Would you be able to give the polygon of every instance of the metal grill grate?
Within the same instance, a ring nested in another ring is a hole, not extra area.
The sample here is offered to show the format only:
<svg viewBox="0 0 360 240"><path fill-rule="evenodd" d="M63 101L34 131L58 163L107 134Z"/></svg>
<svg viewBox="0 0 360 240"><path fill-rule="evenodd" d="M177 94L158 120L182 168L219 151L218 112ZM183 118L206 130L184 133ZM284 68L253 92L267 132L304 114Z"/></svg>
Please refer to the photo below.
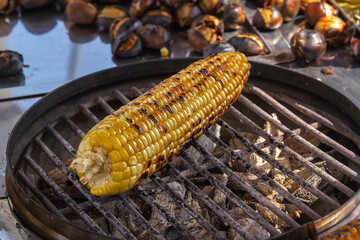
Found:
<svg viewBox="0 0 360 240"><path fill-rule="evenodd" d="M356 169L359 169L360 157L355 152L360 144L360 137L343 122L325 111L318 111L309 106L282 94L265 91L250 83L241 97L225 116L216 123L221 129L222 135L238 140L245 147L235 152L226 141L209 130L204 134L216 145L216 149L222 153L220 157L207 149L197 142L192 143L192 147L207 160L201 165L190 153L184 152L179 156L185 165L181 168L171 162L160 172L151 176L149 180L134 189L119 196L97 198L91 195L87 189L67 167L65 162L76 155L76 146L87 130L104 116L111 113L116 109L141 93L140 89L133 87L127 92L116 89L106 96L98 96L94 99L80 104L71 112L63 114L46 126L31 142L14 172L19 182L32 198L57 217L71 224L81 222L79 226L99 235L129 239L139 239L138 233L129 228L126 218L132 217L141 229L154 239L174 239L179 235L184 239L196 239L191 230L162 205L154 196L154 192L163 192L175 202L177 207L183 209L207 234L215 239L227 239L227 233L223 229L231 229L245 239L257 239L248 231L229 213L227 208L220 205L206 194L193 179L200 177L221 192L233 206L241 208L245 215L253 220L268 232L269 236L275 237L281 234L275 223L266 218L236 191L219 180L214 173L224 174L250 197L267 209L287 225L286 231L298 228L305 221L317 220L326 214L309 206L244 158L254 152L287 177L316 197L320 203L328 206L328 212L337 209L354 194L360 182L360 177ZM291 204L302 213L302 218L294 220L285 210L281 209L247 181L234 172L229 166L230 162L235 162L248 172L254 175L281 196L287 204ZM269 146L274 146L322 179L327 188L320 189L305 180L262 149ZM207 211L216 214L227 226L220 230L201 212L184 199L180 194L168 184L174 181L181 183L196 201L200 202ZM147 215L134 202L134 198L161 216L171 227L165 231L159 231L156 225L151 224ZM265 138L264 142L254 144L233 126L234 119L257 135ZM334 167L344 175L344 179L350 179L351 185L339 180L325 169L320 167L312 160L316 158L322 160ZM67 179L68 185L76 188L75 194L57 183L48 172L54 169L60 170ZM293 139L314 155L306 158L283 143L286 139ZM269 122L285 134L279 136L273 136L264 130L260 123ZM306 132L310 133L326 147L317 147L300 136ZM42 181L56 196L56 201L38 185ZM124 211L125 215L121 217L113 211L111 204L115 204ZM276 112L283 119L288 118L285 124L274 119L269 113ZM339 142L323 133L336 132L336 136L341 136ZM329 188L341 197L336 199L328 193ZM347 147L341 143L350 141L354 142L347 145L352 147Z"/></svg>

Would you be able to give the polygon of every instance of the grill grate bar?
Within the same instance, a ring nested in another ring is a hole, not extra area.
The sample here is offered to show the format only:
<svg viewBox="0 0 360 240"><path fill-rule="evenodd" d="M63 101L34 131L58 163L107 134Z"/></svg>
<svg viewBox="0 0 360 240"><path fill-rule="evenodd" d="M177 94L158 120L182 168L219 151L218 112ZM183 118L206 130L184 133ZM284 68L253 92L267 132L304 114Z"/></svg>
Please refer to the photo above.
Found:
<svg viewBox="0 0 360 240"><path fill-rule="evenodd" d="M62 188L58 186L54 180L44 171L28 153L27 152L24 156L25 161L29 164L34 171L38 173L41 178L52 188L53 188L56 193L65 201L68 206L72 208L77 215L89 226L91 230L101 234L106 235L100 227L95 223L93 219L88 216L77 204Z"/></svg>
<svg viewBox="0 0 360 240"><path fill-rule="evenodd" d="M184 152L180 155L194 168L192 169L197 169L199 173L205 177L211 184L213 186L214 186L220 190L234 203L239 207L244 210L244 212L257 222L269 232L274 236L278 236L280 233L269 223L260 215L253 209L250 207L235 194L223 184L209 172L207 170L203 165L200 166L190 155L185 152Z"/></svg>
<svg viewBox="0 0 360 240"><path fill-rule="evenodd" d="M134 217L136 221L142 228L142 229L147 231L150 235L156 239L165 239L146 219L133 207L134 206L127 201L129 200L124 199L120 194L118 197L118 202L122 205L124 209Z"/></svg>
<svg viewBox="0 0 360 240"><path fill-rule="evenodd" d="M334 116L320 109L316 110L322 114L317 113L305 105L308 105L292 99L282 94L279 94L269 93L272 97L279 100L284 102L293 107L302 113L314 119L319 122L320 122L329 128L347 137L356 143L359 147L360 149L360 136L354 132L347 126L344 123Z"/></svg>
<svg viewBox="0 0 360 240"><path fill-rule="evenodd" d="M252 126L252 129L258 134L263 137L269 142L271 142L275 144L277 148L279 148L290 156L298 161L303 165L318 175L327 182L332 185L345 194L350 197L354 194L354 191L349 188L335 178L304 158L299 154L294 151L288 147L266 132L252 121L236 109L231 107L230 111L239 119L249 126Z"/></svg>
<svg viewBox="0 0 360 240"><path fill-rule="evenodd" d="M59 133L51 126L47 125L49 126L46 127L49 132L55 137L58 142L60 142L63 147L74 157L76 156L76 151L70 143Z"/></svg>
<svg viewBox="0 0 360 240"><path fill-rule="evenodd" d="M45 207L48 210L63 220L68 222L68 221L54 205L32 182L28 179L24 172L20 169L19 169L17 173L21 180L26 186L42 203Z"/></svg>
<svg viewBox="0 0 360 240"><path fill-rule="evenodd" d="M208 196L200 189L197 186L184 176L175 167L171 165L167 165L167 168L171 170L171 174L173 174L177 179L185 184L188 190L190 190L192 194L194 194L197 198L203 202L215 213L222 219L226 221L232 228L234 228L239 235L246 239L254 239L254 237L247 232L241 227L239 223L234 220L229 214L218 205ZM171 188L167 185L158 177L153 177L157 181L161 182L165 184L164 189L171 192ZM190 205L189 208L193 208Z"/></svg>
<svg viewBox="0 0 360 240"><path fill-rule="evenodd" d="M116 196L108 196L104 197L99 197L98 200L100 202L103 204L111 202L116 200ZM93 204L89 201L85 201L78 204L82 209L86 209L93 208ZM65 208L61 208L60 211L63 215L66 215L71 213L71 209L68 207L63 207Z"/></svg>
<svg viewBox="0 0 360 240"><path fill-rule="evenodd" d="M99 96L98 98L97 96L97 102L109 115L113 113L114 110L113 109L103 98Z"/></svg>
<svg viewBox="0 0 360 240"><path fill-rule="evenodd" d="M86 135L85 134L70 118L66 116L62 116L62 120L77 134L80 138L82 138Z"/></svg>
<svg viewBox="0 0 360 240"><path fill-rule="evenodd" d="M292 171L281 164L269 155L254 145L247 139L243 136L221 119L219 119L219 125L224 128L228 130L230 134L240 140L243 144L249 151L253 151L264 159L273 166L275 167L302 186L320 199L331 206L335 209L341 206L340 204L321 191L317 188L307 183L304 179L297 175Z"/></svg>
<svg viewBox="0 0 360 240"><path fill-rule="evenodd" d="M153 199L141 186L136 187L136 191L141 198L155 209L156 209L161 216L173 226L177 229L178 229L180 233L184 235L185 239L191 239L196 240L194 236L181 224Z"/></svg>
<svg viewBox="0 0 360 240"><path fill-rule="evenodd" d="M98 124L99 120L89 109L89 108L82 104L79 104L79 107L82 113L86 115L92 122L96 124L97 122Z"/></svg>
<svg viewBox="0 0 360 240"><path fill-rule="evenodd" d="M279 193L285 198L292 203L312 219L315 220L320 218L321 216L317 213L308 207L302 202L300 201L294 196L279 185L269 177L265 175L259 170L250 163L241 157L240 157L225 143L220 139L210 132L206 132L206 135L224 151L225 153L234 158L245 168L255 175L259 178L262 179L264 183L271 187ZM205 152L205 150L201 150L201 148L198 144L194 143L193 145L196 149L200 151Z"/></svg>
<svg viewBox="0 0 360 240"><path fill-rule="evenodd" d="M267 113L255 104L242 95L241 94L239 101L254 112L258 114L259 116L272 124L285 134L288 134L292 138L298 142L322 159L329 163L333 165L342 172L360 184L360 176L355 171L344 165L334 158L325 153L321 150L311 144L300 136L292 133L290 129L284 125L280 123L273 118Z"/></svg>
<svg viewBox="0 0 360 240"><path fill-rule="evenodd" d="M210 161L230 178L239 185L248 193L253 197L260 203L266 207L278 216L279 218L292 227L299 227L300 225L286 214L277 207L268 199L264 196L261 194L242 178L237 175L222 162L217 158L211 154L206 151L202 151L202 147L200 145L198 149L199 152L203 152L208 159ZM214 135L208 132L204 133L213 141L216 143L216 142L218 138ZM196 147L195 143L193 146Z"/></svg>
<svg viewBox="0 0 360 240"><path fill-rule="evenodd" d="M136 87L132 87L131 89L134 93L137 97L138 96L144 93L139 89Z"/></svg>
<svg viewBox="0 0 360 240"><path fill-rule="evenodd" d="M170 193L174 200L184 208L196 221L200 224L213 236L217 239L226 239L222 234L201 215L187 203L184 199L171 189L169 185L165 183L162 179L156 176L152 175L150 177L160 188L169 193ZM165 166L169 166L171 165L167 165Z"/></svg>
<svg viewBox="0 0 360 240"><path fill-rule="evenodd" d="M122 92L117 89L115 89L113 93L114 93L114 94L120 102L124 104L124 105L128 103L129 102L131 101L122 93Z"/></svg>
<svg viewBox="0 0 360 240"><path fill-rule="evenodd" d="M326 144L356 163L360 166L360 157L350 150L346 148L342 145L338 143L321 132L313 128L303 120L284 106L269 95L257 87L253 86L254 85L249 84L249 89L255 94L261 98L265 101L270 105L279 111L285 116L292 121L310 133L315 136ZM360 182L360 177L359 180Z"/></svg>
<svg viewBox="0 0 360 240"><path fill-rule="evenodd" d="M136 239L124 225L97 199L89 193L88 189L82 184L78 180L77 178L64 164L46 145L39 137L35 137L35 142L40 146L43 151L47 156L75 186L94 206L104 217L106 219L119 231L128 239Z"/></svg>

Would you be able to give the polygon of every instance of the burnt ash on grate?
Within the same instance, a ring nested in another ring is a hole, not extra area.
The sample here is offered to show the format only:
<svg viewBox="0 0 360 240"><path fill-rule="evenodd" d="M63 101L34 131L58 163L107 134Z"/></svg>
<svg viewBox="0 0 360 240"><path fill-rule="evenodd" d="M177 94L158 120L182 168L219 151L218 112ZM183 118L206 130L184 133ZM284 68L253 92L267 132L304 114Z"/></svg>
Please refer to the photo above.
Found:
<svg viewBox="0 0 360 240"><path fill-rule="evenodd" d="M42 133L35 137L23 157L26 163L17 169L17 176L32 198L58 217L73 224L107 236L131 239L261 239L278 236L282 233L298 227L304 223L318 219L333 210L338 208L359 188L360 178L355 169L359 169L360 157L355 153L360 145L360 137L333 115L305 104L279 93L266 92L255 86L249 84L245 92L227 114L186 150L136 188L119 196L97 198L89 194L88 190L79 182L77 176L67 168L76 153L75 148L86 131L103 117L143 92L137 88L132 88L130 94L125 94L118 90L114 90L112 96L97 97L93 103L79 105L79 111L68 116L64 115L55 122L45 127Z"/></svg>

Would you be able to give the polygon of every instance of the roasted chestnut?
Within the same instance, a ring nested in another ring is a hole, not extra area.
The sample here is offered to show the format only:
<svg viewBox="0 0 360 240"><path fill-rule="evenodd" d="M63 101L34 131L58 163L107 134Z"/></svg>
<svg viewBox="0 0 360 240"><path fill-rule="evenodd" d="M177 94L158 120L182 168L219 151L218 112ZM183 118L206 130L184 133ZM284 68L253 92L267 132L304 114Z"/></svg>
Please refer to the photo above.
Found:
<svg viewBox="0 0 360 240"><path fill-rule="evenodd" d="M53 0L24 0L20 0L20 6L25 9L33 9L43 7L49 5L55 1Z"/></svg>
<svg viewBox="0 0 360 240"><path fill-rule="evenodd" d="M66 8L65 13L69 21L76 24L85 25L91 24L95 23L97 16L97 9L93 4L85 2L78 1L74 1L67 4Z"/></svg>
<svg viewBox="0 0 360 240"><path fill-rule="evenodd" d="M136 56L142 52L142 42L139 36L131 32L127 31L126 31L117 36L111 45L112 53L115 57L132 57Z"/></svg>
<svg viewBox="0 0 360 240"><path fill-rule="evenodd" d="M302 29L294 34L290 42L292 50L296 57L302 60L306 63L309 63L313 61L324 53L326 49L326 42L324 36L320 33L314 30L306 29Z"/></svg>
<svg viewBox="0 0 360 240"><path fill-rule="evenodd" d="M206 57L218 54L219 53L231 52L235 52L235 49L230 43L226 42L216 42L218 43L211 44L204 47L203 52L203 56Z"/></svg>
<svg viewBox="0 0 360 240"><path fill-rule="evenodd" d="M279 28L282 24L283 23L283 19L281 14L280 11L275 8L271 6L269 6L265 8L257 8L256 12L253 19L253 23L256 27L264 29L275 29Z"/></svg>
<svg viewBox="0 0 360 240"><path fill-rule="evenodd" d="M360 62L360 39L356 38L352 38L350 42L350 54L354 57L356 61Z"/></svg>
<svg viewBox="0 0 360 240"><path fill-rule="evenodd" d="M142 19L143 24L150 24L159 25L169 29L173 22L173 19L170 13L166 11L158 9L156 10L152 10L147 12Z"/></svg>
<svg viewBox="0 0 360 240"><path fill-rule="evenodd" d="M192 3L188 2L190 3L184 3L180 5L176 8L174 13L175 15L175 20L177 24L180 28L186 28L190 26L193 21L201 15L201 11L199 7L196 4Z"/></svg>
<svg viewBox="0 0 360 240"><path fill-rule="evenodd" d="M169 42L170 38L170 34L167 29L159 25L147 24L140 30L139 34L142 40L144 47L154 49L160 49L165 46L165 44Z"/></svg>
<svg viewBox="0 0 360 240"><path fill-rule="evenodd" d="M224 31L224 25L223 21L212 15L203 15L205 16L201 16L194 20L192 24L191 25L192 28L194 28L197 26L203 26L210 27L216 30L217 34L222 36L222 35Z"/></svg>
<svg viewBox="0 0 360 240"><path fill-rule="evenodd" d="M127 17L127 13L123 10L116 6L105 6L100 12L97 16L97 23L105 29L108 30L112 22L116 19L122 19Z"/></svg>
<svg viewBox="0 0 360 240"><path fill-rule="evenodd" d="M117 36L126 31L129 31L136 34L142 29L143 25L141 21L135 18L125 18L123 19L115 19L110 26L109 32L110 34L110 39L115 39Z"/></svg>
<svg viewBox="0 0 360 240"><path fill-rule="evenodd" d="M210 44L216 43L218 40L222 40L221 36L218 35L216 30L213 28L205 26L197 26L188 30L188 40L190 44L194 49L196 51L202 53L204 48L205 47Z"/></svg>
<svg viewBox="0 0 360 240"><path fill-rule="evenodd" d="M315 30L316 30L324 35L326 40L330 45L334 47L338 47L344 44L348 44L350 40L355 34L356 30L355 31L355 26L350 22L345 23L342 19L336 16L327 16L319 19L315 26Z"/></svg>
<svg viewBox="0 0 360 240"><path fill-rule="evenodd" d="M202 11L207 14L216 13L216 12L220 6L220 1L218 0L199 0L198 3L199 6Z"/></svg>
<svg viewBox="0 0 360 240"><path fill-rule="evenodd" d="M9 14L15 11L17 6L18 6L18 0L0 0L0 14Z"/></svg>
<svg viewBox="0 0 360 240"><path fill-rule="evenodd" d="M337 10L333 7L325 2L313 2L308 4L305 10L305 16L307 23L309 23L311 25L315 25L320 18L326 16L336 15L337 14Z"/></svg>
<svg viewBox="0 0 360 240"><path fill-rule="evenodd" d="M244 24L245 20L245 13L243 9L240 5L230 4L232 5L227 5L221 8L220 13L222 19L224 23L226 31L227 30L236 30L240 28L240 26Z"/></svg>
<svg viewBox="0 0 360 240"><path fill-rule="evenodd" d="M5 51L0 51L0 76L5 77L3 76L8 76L13 75L21 71L23 66L23 59L22 55L16 52L8 50L3 50Z"/></svg>
<svg viewBox="0 0 360 240"><path fill-rule="evenodd" d="M228 41L236 50L243 53L247 56L251 56L260 55L265 53L265 46L262 40L257 35L249 33L240 33L230 38Z"/></svg>
<svg viewBox="0 0 360 240"><path fill-rule="evenodd" d="M303 10L305 10L308 4L312 3L313 2L321 2L324 0L301 0L300 4L300 8Z"/></svg>
<svg viewBox="0 0 360 240"><path fill-rule="evenodd" d="M280 11L284 21L289 21L295 17L299 13L300 7L300 0L270 0L271 2L270 4L274 7Z"/></svg>
<svg viewBox="0 0 360 240"><path fill-rule="evenodd" d="M135 18L141 17L144 13L153 7L157 6L156 5L156 0L132 0L131 4L129 8L129 16Z"/></svg>

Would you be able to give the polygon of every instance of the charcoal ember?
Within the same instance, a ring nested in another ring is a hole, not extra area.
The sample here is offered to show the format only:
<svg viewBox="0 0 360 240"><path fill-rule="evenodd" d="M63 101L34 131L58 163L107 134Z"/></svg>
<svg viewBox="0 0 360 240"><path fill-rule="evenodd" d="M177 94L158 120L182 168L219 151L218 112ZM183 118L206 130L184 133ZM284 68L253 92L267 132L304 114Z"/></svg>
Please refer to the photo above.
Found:
<svg viewBox="0 0 360 240"><path fill-rule="evenodd" d="M241 218L236 220L241 226L243 229L245 231L256 239L265 239L269 238L269 236L266 230L260 225L257 222L250 218ZM234 228L230 228L227 235L228 239L237 240L244 240L244 238L239 235L235 230Z"/></svg>
<svg viewBox="0 0 360 240"><path fill-rule="evenodd" d="M226 209L227 199L226 195L217 188L214 186L208 185L203 188L203 192L207 195L216 203L224 209ZM228 179L227 175L223 174L224 175L218 174L214 174L214 175L222 184L226 186Z"/></svg>
<svg viewBox="0 0 360 240"><path fill-rule="evenodd" d="M255 153L251 153L249 158L249 162L259 169L262 172L267 175L268 174L272 171L273 168L274 167L263 158L257 154ZM278 137L284 134L269 122L266 122L264 128L265 132L269 134L274 137ZM264 148L263 147L262 151L268 154L274 159L278 159L281 153L281 150L277 148L272 145L269 146ZM259 144L267 140L260 136L257 139L254 144ZM279 122L280 122L277 117L278 116L274 113L273 112L272 117Z"/></svg>
<svg viewBox="0 0 360 240"><path fill-rule="evenodd" d="M299 218L301 217L302 211L294 205L292 204L285 204L285 211L288 216L294 219Z"/></svg>
<svg viewBox="0 0 360 240"><path fill-rule="evenodd" d="M203 133L196 141L199 145L203 147L206 151L211 152L213 151L216 145L213 141L212 141L204 134ZM190 147L184 150L184 152L185 152L195 160L200 165L204 163L206 159L203 155L194 148L191 145ZM183 163L185 162L180 157L176 157L171 160L171 163L179 170L183 170L187 169L187 165ZM218 137L220 137L220 126L216 124L214 125L208 129L208 131Z"/></svg>
<svg viewBox="0 0 360 240"><path fill-rule="evenodd" d="M313 194L304 188L302 186L295 191L293 195L302 201L309 205L312 205L318 198ZM306 178L306 182L313 186L313 187L318 188L322 180L321 177L315 174L312 174L307 180ZM324 171L324 168L323 169Z"/></svg>
<svg viewBox="0 0 360 240"><path fill-rule="evenodd" d="M272 194L273 190L272 188L265 183L264 182L261 178L260 180L256 175L250 173L240 172L235 172L236 175L243 179L254 188L265 196ZM237 190L244 190L241 185L240 185L235 181L231 178L230 177L228 184L229 188L231 188Z"/></svg>
<svg viewBox="0 0 360 240"><path fill-rule="evenodd" d="M267 221L271 223L276 227L274 228L281 230L282 232L285 228L289 227L289 225L278 217L278 216L266 207L259 203L255 202L251 203L248 205L253 205L254 209Z"/></svg>

